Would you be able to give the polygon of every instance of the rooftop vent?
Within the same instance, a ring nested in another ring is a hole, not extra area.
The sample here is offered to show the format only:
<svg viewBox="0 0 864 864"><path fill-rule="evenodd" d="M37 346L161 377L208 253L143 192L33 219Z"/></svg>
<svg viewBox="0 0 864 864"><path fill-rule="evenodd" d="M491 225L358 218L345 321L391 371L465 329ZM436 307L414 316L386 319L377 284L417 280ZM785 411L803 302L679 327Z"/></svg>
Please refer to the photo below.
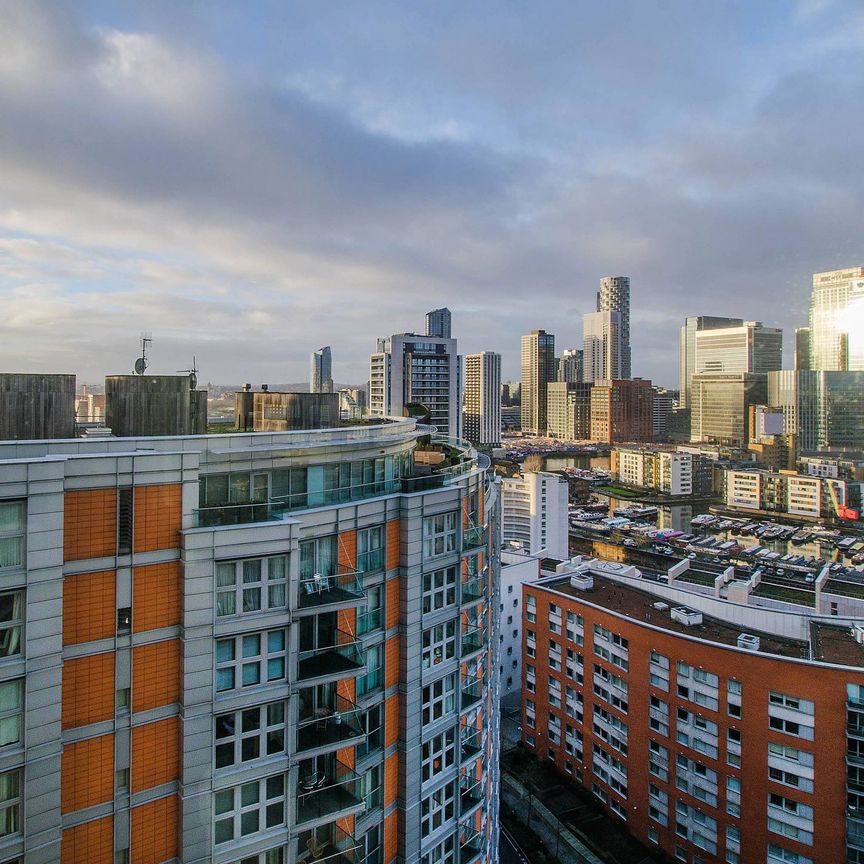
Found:
<svg viewBox="0 0 864 864"><path fill-rule="evenodd" d="M746 650L755 652L760 650L760 638L754 635L745 633L740 633L737 638L737 647Z"/></svg>
<svg viewBox="0 0 864 864"><path fill-rule="evenodd" d="M673 620L687 627L694 626L702 623L702 613L696 610L692 610L686 607L672 607L670 611L670 615Z"/></svg>
<svg viewBox="0 0 864 864"><path fill-rule="evenodd" d="M655 609L659 611L663 611L670 607L663 601L659 601L652 604Z"/></svg>
<svg viewBox="0 0 864 864"><path fill-rule="evenodd" d="M864 624L856 623L852 628L852 635L856 642L860 644L864 644Z"/></svg>
<svg viewBox="0 0 864 864"><path fill-rule="evenodd" d="M593 575L587 573L576 573L570 576L570 583L573 588L582 591L587 591L593 589L594 585Z"/></svg>

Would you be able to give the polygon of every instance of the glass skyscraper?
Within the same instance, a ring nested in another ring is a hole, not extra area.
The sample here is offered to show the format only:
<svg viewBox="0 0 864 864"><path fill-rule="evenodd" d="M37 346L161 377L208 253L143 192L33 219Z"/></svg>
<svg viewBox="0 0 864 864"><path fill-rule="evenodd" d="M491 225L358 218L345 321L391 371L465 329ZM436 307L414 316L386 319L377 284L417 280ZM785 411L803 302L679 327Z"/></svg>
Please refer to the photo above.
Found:
<svg viewBox="0 0 864 864"><path fill-rule="evenodd" d="M824 371L864 371L864 266L814 274L809 317L810 343L810 368Z"/></svg>

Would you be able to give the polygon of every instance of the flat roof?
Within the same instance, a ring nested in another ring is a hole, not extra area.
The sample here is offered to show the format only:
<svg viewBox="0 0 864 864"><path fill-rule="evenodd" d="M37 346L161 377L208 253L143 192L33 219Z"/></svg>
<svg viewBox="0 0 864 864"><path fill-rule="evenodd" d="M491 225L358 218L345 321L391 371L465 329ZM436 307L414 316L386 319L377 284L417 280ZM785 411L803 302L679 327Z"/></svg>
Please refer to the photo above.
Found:
<svg viewBox="0 0 864 864"><path fill-rule="evenodd" d="M856 641L847 627L835 626L815 621L811 626L811 642L813 649L813 659L829 663L850 666L859 666L864 667L864 646Z"/></svg>

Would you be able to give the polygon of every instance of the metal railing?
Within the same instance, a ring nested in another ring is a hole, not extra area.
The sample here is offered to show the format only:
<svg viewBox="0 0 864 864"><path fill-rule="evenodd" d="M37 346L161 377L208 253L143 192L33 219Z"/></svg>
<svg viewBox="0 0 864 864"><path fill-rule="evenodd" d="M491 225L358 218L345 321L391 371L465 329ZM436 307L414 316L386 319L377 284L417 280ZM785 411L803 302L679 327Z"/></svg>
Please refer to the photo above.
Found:
<svg viewBox="0 0 864 864"><path fill-rule="evenodd" d="M461 658L464 660L467 656L477 652L484 648L484 632L482 628L478 626L473 626L468 628L462 633L461 640Z"/></svg>
<svg viewBox="0 0 864 864"><path fill-rule="evenodd" d="M360 643L353 634L337 629L334 633L330 644L305 647L301 644L298 656L298 680L306 680L337 675L349 675L363 669L365 661L365 654Z"/></svg>
<svg viewBox="0 0 864 864"><path fill-rule="evenodd" d="M483 577L477 577L463 582L462 585L462 603L474 602L484 598L486 581Z"/></svg>
<svg viewBox="0 0 864 864"><path fill-rule="evenodd" d="M304 764L299 765L301 773L297 789L297 824L303 824L327 817L344 815L363 808L363 801L360 788L360 776L349 767L336 758L325 760L323 767L318 767L318 762L313 763L316 770L304 772Z"/></svg>
<svg viewBox="0 0 864 864"><path fill-rule="evenodd" d="M342 747L345 741L366 735L362 722L362 711L350 700L338 694L326 693L323 688L310 688L300 692L301 709L297 729L297 753L329 746Z"/></svg>
<svg viewBox="0 0 864 864"><path fill-rule="evenodd" d="M296 862L315 862L315 864L357 864L361 848L354 838L335 823L301 833L297 839Z"/></svg>
<svg viewBox="0 0 864 864"><path fill-rule="evenodd" d="M342 602L354 604L366 601L360 573L353 569L348 569L340 565L335 573L328 575L318 573L300 578L298 604L301 609L312 608L319 606Z"/></svg>

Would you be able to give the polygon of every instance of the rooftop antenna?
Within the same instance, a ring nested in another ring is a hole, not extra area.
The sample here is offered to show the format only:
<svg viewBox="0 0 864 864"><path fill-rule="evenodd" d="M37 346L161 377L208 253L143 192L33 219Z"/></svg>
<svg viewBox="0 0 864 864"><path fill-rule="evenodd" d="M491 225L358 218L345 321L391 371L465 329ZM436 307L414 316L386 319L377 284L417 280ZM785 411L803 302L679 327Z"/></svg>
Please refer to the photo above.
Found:
<svg viewBox="0 0 864 864"><path fill-rule="evenodd" d="M143 332L140 337L141 343L141 356L135 360L134 369L135 374L140 376L143 375L148 365L146 354L148 343L152 343L152 333L148 332Z"/></svg>
<svg viewBox="0 0 864 864"><path fill-rule="evenodd" d="M197 359L193 354L193 362L190 369L180 370L176 370L178 374L188 374L190 378L190 389L194 390L197 386L198 379L197 375L198 371L197 363Z"/></svg>

